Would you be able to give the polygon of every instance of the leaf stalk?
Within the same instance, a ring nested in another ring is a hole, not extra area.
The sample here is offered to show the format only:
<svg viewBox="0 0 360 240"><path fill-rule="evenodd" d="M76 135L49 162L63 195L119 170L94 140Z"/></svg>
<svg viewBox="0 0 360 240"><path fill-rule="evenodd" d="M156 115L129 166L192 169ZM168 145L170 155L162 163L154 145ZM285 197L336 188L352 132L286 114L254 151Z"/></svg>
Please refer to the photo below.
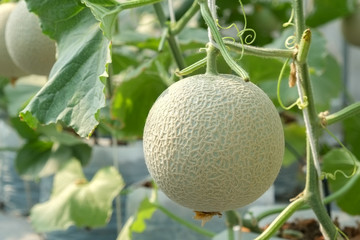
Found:
<svg viewBox="0 0 360 240"><path fill-rule="evenodd" d="M324 117L320 116L321 120L321 121L325 126L333 124L346 119L354 116L358 114L360 114L360 102L356 102L358 103L354 103L346 107L339 111Z"/></svg>

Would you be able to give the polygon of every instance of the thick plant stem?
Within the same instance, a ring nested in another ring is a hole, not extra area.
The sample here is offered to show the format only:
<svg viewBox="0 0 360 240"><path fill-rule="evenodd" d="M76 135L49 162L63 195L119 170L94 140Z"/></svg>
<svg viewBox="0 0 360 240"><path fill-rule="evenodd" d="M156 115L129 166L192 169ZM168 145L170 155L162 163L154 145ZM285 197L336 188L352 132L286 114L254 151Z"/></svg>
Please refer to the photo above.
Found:
<svg viewBox="0 0 360 240"><path fill-rule="evenodd" d="M174 35L173 36L170 30L167 38L171 51L179 69L182 69L186 67L186 65L179 46ZM156 3L153 5L157 16L162 27L163 29L168 28L167 24L166 23L167 20L166 19L164 12L160 3Z"/></svg>
<svg viewBox="0 0 360 240"><path fill-rule="evenodd" d="M319 186L319 172L317 155L318 151L318 137L321 129L316 112L310 78L307 63L296 61L297 72L298 76L298 81L300 81L301 86L299 90L307 97L308 106L304 115L304 119L306 123L308 142L309 142L307 150L307 177L304 195L306 202L312 209L317 217L321 226L321 229L325 239L337 239L337 230L327 213L322 201L321 190ZM304 13L303 8L303 0L294 0L295 19L297 43L300 43L302 35L305 29Z"/></svg>
<svg viewBox="0 0 360 240"><path fill-rule="evenodd" d="M335 226L332 222L324 206L320 193L318 177L317 170L315 166L314 162L310 154L310 145L308 140L307 149L307 167L306 184L304 192L304 196L307 204L311 207L318 219L321 227L321 231L326 239L336 239L337 234L337 230Z"/></svg>
<svg viewBox="0 0 360 240"><path fill-rule="evenodd" d="M358 168L358 170L350 180L343 186L337 191L328 196L323 199L323 204L327 204L332 202L334 201L345 194L351 189L352 189L360 178L360 171ZM261 221L267 217L281 212L284 211L285 207L278 207L263 212L258 215L255 218L257 223ZM306 204L298 209L299 210L307 210L311 207L307 204Z"/></svg>
<svg viewBox="0 0 360 240"><path fill-rule="evenodd" d="M203 17L211 32L212 36L216 42L217 46L216 46L219 50L224 59L231 69L235 72L242 78L243 78L245 82L250 80L250 78L247 72L238 65L230 55L225 45L218 29L212 16L208 6L205 0L198 0L200 5L200 10Z"/></svg>
<svg viewBox="0 0 360 240"><path fill-rule="evenodd" d="M218 50L210 43L208 43L207 52L207 63L206 74L217 75L218 73L217 71L216 60L218 52Z"/></svg>

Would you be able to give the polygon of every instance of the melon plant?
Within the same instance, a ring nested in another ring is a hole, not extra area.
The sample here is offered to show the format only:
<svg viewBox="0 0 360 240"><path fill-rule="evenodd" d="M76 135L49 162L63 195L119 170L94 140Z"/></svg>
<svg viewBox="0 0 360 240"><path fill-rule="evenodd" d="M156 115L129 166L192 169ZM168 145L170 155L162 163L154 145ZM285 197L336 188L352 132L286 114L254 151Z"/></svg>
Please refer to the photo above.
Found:
<svg viewBox="0 0 360 240"><path fill-rule="evenodd" d="M10 15L6 26L5 35L6 45L11 57L18 67L29 74L48 75L55 61L55 42L43 34L40 25L38 17L34 14L29 12L25 1L20 1Z"/></svg>
<svg viewBox="0 0 360 240"><path fill-rule="evenodd" d="M6 3L0 5L0 76L9 77L19 77L25 75L25 73L18 67L16 65L12 60L8 52L5 42L5 27L10 14L15 7L17 5L14 3Z"/></svg>
<svg viewBox="0 0 360 240"><path fill-rule="evenodd" d="M281 167L284 151L284 137L282 124L277 111L272 102L264 92L251 82L246 82L238 76L222 74L215 75L209 74L191 76L172 85L160 95L152 107L147 118L144 130L144 150L146 163L152 177L158 185L170 199L184 206L199 212L219 212L239 208L252 202L261 196L273 183Z"/></svg>

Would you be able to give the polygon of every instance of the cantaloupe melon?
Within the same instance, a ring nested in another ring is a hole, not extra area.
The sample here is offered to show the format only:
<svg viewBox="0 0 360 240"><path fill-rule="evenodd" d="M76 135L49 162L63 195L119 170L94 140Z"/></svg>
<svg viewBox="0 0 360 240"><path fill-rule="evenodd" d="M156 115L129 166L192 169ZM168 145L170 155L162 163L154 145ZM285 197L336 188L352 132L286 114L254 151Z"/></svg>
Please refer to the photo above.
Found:
<svg viewBox="0 0 360 240"><path fill-rule="evenodd" d="M10 15L6 26L5 37L8 50L11 57L18 67L31 74L48 75L55 61L55 41L51 40L48 36L44 35L40 27L40 23L38 17L34 14L28 11L25 1L20 1Z"/></svg>
<svg viewBox="0 0 360 240"><path fill-rule="evenodd" d="M6 3L0 5L0 76L9 77L19 77L25 75L25 73L21 70L15 64L12 60L8 52L5 42L5 29L6 23L11 12L15 7L17 5L14 3Z"/></svg>
<svg viewBox="0 0 360 240"><path fill-rule="evenodd" d="M205 74L190 77L175 83L162 93L151 108L146 121L143 138L145 159L149 172L159 187L172 200L184 206L199 212L219 212L245 206L260 197L272 184L277 176L282 163L284 151L284 136L282 124L276 108L266 94L253 83L244 81L239 77L231 75L211 75Z"/></svg>

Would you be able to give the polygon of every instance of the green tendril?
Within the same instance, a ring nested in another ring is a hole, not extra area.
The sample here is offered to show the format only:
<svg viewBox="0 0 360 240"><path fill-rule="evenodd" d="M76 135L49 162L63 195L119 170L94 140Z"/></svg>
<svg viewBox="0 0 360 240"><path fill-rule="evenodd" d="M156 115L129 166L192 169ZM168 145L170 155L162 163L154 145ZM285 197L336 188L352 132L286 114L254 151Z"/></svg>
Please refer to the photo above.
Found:
<svg viewBox="0 0 360 240"><path fill-rule="evenodd" d="M284 63L282 67L281 71L279 75L277 87L277 97L279 104L283 109L288 110L289 110L295 106L299 106L297 107L302 110L308 106L308 101L306 96L304 96L303 100L304 102L302 103L300 98L297 99L294 103L287 107L284 105L281 99L280 94L280 89L281 83L285 70L286 67L289 62L290 58L288 58Z"/></svg>
<svg viewBox="0 0 360 240"><path fill-rule="evenodd" d="M292 9L290 18L287 22L282 25L284 28L288 27L289 26L294 26L293 20L294 18L294 9Z"/></svg>
<svg viewBox="0 0 360 240"><path fill-rule="evenodd" d="M350 178L354 176L356 174L357 170L357 162L355 158L349 149L327 128L324 128L325 131L341 146L350 157L352 159L354 168L353 169L352 173L349 175L348 175L343 171L338 169L333 173L328 173L322 172L321 176L322 180L324 178L329 178L333 180L336 180L336 176L338 173L343 175L346 178Z"/></svg>
<svg viewBox="0 0 360 240"><path fill-rule="evenodd" d="M239 30L239 29L235 23L233 23L230 25L226 27L224 27L220 25L218 20L216 20L216 24L220 29L227 30L234 27L237 33L236 35L239 39L242 46L246 45L250 45L255 41L256 37L256 32L255 30L251 28L247 28L247 20L243 4L242 4L241 0L239 0L239 1L242 11L244 19L244 28L241 30ZM232 37L223 37L223 40L227 39L231 39L231 41L236 42L236 40ZM241 59L243 57L244 53L244 46L241 51L240 58L238 59ZM246 32L251 32L252 34L247 35L245 38L243 37Z"/></svg>
<svg viewBox="0 0 360 240"><path fill-rule="evenodd" d="M294 49L296 45L296 38L293 34L292 36L290 36L286 39L285 43L285 47L288 49Z"/></svg>
<svg viewBox="0 0 360 240"><path fill-rule="evenodd" d="M225 61L232 70L242 78L246 82L250 80L250 78L247 72L241 67L237 64L228 51L228 49L223 40L221 36L218 28L213 18L212 18L210 10L208 6L204 0L200 1L199 0L201 15L202 13L203 18L208 26L211 33L217 45L216 47L218 48Z"/></svg>

